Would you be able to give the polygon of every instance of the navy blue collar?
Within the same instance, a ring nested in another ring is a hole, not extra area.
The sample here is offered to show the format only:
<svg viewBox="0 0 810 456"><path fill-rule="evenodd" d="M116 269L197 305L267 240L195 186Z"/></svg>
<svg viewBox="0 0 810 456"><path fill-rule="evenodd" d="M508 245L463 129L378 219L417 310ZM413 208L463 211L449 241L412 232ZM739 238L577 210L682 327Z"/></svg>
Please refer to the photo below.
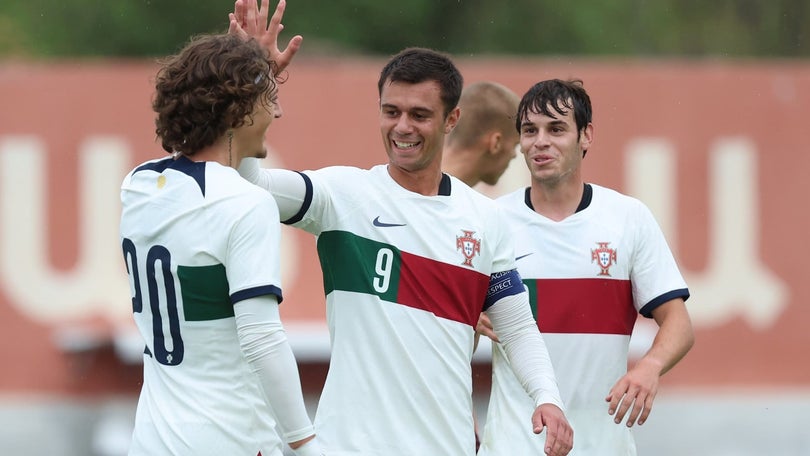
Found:
<svg viewBox="0 0 810 456"><path fill-rule="evenodd" d="M575 211L575 213L579 212L587 208L591 204L593 195L593 189L591 185L585 182L582 198L578 206ZM525 203L530 209L534 210L533 204L532 204L530 196L530 187L525 188Z"/></svg>

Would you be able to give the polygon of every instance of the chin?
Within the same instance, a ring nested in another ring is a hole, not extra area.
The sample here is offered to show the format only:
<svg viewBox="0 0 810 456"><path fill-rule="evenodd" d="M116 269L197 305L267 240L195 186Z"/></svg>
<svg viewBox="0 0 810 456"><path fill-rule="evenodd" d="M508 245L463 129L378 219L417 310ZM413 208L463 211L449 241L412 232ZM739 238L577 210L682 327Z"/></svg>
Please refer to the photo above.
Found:
<svg viewBox="0 0 810 456"><path fill-rule="evenodd" d="M260 148L254 155L255 158L263 159L266 158L268 153L266 148L264 147Z"/></svg>

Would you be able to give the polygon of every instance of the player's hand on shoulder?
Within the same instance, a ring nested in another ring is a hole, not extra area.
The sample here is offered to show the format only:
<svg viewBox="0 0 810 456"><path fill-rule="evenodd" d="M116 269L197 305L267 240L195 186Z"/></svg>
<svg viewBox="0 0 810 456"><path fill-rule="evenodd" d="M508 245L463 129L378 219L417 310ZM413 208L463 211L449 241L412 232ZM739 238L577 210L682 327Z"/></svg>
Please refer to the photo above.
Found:
<svg viewBox="0 0 810 456"><path fill-rule="evenodd" d="M567 420L562 410L555 405L546 403L541 405L536 408L532 418L533 429L535 434L539 434L545 430L546 436L545 454L551 456L564 456L568 454L573 446L573 430Z"/></svg>

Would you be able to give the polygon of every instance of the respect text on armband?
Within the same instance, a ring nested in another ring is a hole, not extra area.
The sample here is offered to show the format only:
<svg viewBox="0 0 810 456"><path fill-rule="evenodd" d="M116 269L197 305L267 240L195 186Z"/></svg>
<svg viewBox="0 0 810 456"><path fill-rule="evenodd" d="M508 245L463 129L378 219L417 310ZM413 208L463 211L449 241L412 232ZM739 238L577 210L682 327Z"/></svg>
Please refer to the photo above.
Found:
<svg viewBox="0 0 810 456"><path fill-rule="evenodd" d="M511 270L491 274L489 287L486 300L490 304L504 297L514 295L524 291L523 285L517 270Z"/></svg>

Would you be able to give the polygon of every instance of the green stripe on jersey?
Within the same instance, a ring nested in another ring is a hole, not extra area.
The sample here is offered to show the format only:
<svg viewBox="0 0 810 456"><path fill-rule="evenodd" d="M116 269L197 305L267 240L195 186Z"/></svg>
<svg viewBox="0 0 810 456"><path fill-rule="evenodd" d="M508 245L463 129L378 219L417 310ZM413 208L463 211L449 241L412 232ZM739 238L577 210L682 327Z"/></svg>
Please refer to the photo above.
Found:
<svg viewBox="0 0 810 456"><path fill-rule="evenodd" d="M397 302L398 287L400 282L401 256L399 249L391 245L367 239L345 231L325 231L318 237L317 248L323 274L324 290L326 295L336 290L378 295L384 301Z"/></svg>
<svg viewBox="0 0 810 456"><path fill-rule="evenodd" d="M523 283L527 289L528 293L531 310L533 316L537 321L537 279L522 279Z"/></svg>
<svg viewBox="0 0 810 456"><path fill-rule="evenodd" d="M224 265L216 264L217 265L195 267L185 266L178 266L178 275L183 305L184 316L186 321L206 321L234 317L234 311L229 296L229 286Z"/></svg>

